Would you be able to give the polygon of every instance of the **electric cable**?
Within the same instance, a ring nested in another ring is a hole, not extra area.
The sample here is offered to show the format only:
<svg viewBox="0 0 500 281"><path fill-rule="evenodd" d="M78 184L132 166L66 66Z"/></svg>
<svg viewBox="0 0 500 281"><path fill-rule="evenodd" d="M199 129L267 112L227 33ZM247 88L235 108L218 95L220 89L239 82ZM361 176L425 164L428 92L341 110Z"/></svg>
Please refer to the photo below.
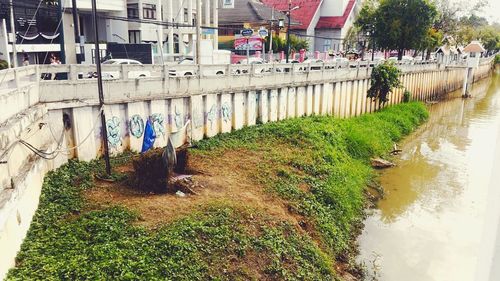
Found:
<svg viewBox="0 0 500 281"><path fill-rule="evenodd" d="M82 146L90 137L95 130L99 121L99 116L104 109L104 105L99 111L92 128L86 136L78 145L64 149L61 149L64 133L64 129L59 140L56 140L55 136L54 136L52 130L51 133L52 137L58 144L57 148L51 152L47 152L39 149L33 146L33 145L22 139L18 139L8 147L4 153L0 155L0 160L5 159L5 162L9 160L10 156L9 152L13 150L13 148L17 143L21 143L33 152L39 156L42 155L49 156L53 156L54 154L58 155L60 153L67 153ZM54 158L46 160L51 160L55 158ZM49 128L50 130L50 123ZM65 154L68 155L70 154Z"/></svg>

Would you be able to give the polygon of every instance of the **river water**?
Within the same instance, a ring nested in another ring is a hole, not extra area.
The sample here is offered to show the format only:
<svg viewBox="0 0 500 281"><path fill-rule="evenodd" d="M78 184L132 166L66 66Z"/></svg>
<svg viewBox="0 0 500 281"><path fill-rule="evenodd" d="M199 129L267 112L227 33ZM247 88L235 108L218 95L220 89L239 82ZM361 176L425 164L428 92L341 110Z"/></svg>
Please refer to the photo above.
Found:
<svg viewBox="0 0 500 281"><path fill-rule="evenodd" d="M492 77L475 84L472 91L473 98L463 100L460 91L450 94L447 100L429 107L430 120L400 145L403 152L395 161L398 166L380 173L380 180L385 192L385 198L378 203L377 209L370 210L363 233L359 238L360 250L360 262L364 263L368 272L367 280L401 281L424 280L455 281L468 280L497 280L494 270L498 270L500 260L493 252L500 250L499 227L500 201L500 74L496 73Z"/></svg>

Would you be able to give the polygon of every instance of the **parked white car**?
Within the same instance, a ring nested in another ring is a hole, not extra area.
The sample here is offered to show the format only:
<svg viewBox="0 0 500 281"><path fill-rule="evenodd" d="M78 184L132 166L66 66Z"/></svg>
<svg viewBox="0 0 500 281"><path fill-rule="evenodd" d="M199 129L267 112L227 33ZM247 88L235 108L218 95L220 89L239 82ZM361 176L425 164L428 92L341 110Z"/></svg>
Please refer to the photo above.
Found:
<svg viewBox="0 0 500 281"><path fill-rule="evenodd" d="M374 59L369 61L371 62L368 64L372 67L376 65L381 64L385 62L385 59L382 57L374 57Z"/></svg>
<svg viewBox="0 0 500 281"><path fill-rule="evenodd" d="M104 65L142 65L142 63L136 60L128 59L111 59L101 63ZM134 70L128 72L128 78L131 79L142 78L151 77L151 72L147 70ZM120 78L120 71L103 71L102 74L103 79L116 79Z"/></svg>
<svg viewBox="0 0 500 281"><path fill-rule="evenodd" d="M305 64L309 64L313 66L310 67L310 70L314 71L315 70L321 70L321 66L320 65L324 63L324 61L320 59L308 58L301 63Z"/></svg>
<svg viewBox="0 0 500 281"><path fill-rule="evenodd" d="M410 56L403 56L401 60L401 62L413 62L414 60L414 58ZM387 60L391 61L396 62L398 61L398 57L391 57Z"/></svg>
<svg viewBox="0 0 500 281"><path fill-rule="evenodd" d="M248 64L253 65L257 65L259 66L254 66L254 74L258 74L271 71L271 67L266 67L266 65L265 61L261 58L253 57L248 58L250 59L244 59L238 62L237 61L237 65L248 65ZM234 74L247 74L248 70L245 69L241 70L238 69L234 71Z"/></svg>
<svg viewBox="0 0 500 281"><path fill-rule="evenodd" d="M176 64L180 67L174 67L169 69L169 76L174 77L183 77L196 75L198 71L192 58L186 58L180 61ZM225 71L226 70L222 68L218 69L212 69L210 68L203 71L203 75L207 76L211 76L224 75ZM183 67L185 66L190 66L188 67Z"/></svg>

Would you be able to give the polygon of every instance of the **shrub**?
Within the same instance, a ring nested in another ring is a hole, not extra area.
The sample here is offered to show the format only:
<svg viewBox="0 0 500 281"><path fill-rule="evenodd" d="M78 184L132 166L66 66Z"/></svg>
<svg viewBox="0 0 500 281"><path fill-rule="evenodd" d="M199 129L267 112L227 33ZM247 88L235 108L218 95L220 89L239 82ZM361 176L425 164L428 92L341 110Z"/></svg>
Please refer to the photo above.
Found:
<svg viewBox="0 0 500 281"><path fill-rule="evenodd" d="M371 86L368 91L368 95L367 96L373 100L378 100L380 104L385 104L388 100L388 94L392 92L393 88L400 87L401 83L399 79L401 72L394 64L386 61L385 63L378 65L372 69L371 78Z"/></svg>
<svg viewBox="0 0 500 281"><path fill-rule="evenodd" d="M410 102L411 98L411 93L407 90L405 90L403 94L403 102L406 103Z"/></svg>
<svg viewBox="0 0 500 281"><path fill-rule="evenodd" d="M7 61L3 60L0 60L0 70L3 70L8 68L8 64Z"/></svg>

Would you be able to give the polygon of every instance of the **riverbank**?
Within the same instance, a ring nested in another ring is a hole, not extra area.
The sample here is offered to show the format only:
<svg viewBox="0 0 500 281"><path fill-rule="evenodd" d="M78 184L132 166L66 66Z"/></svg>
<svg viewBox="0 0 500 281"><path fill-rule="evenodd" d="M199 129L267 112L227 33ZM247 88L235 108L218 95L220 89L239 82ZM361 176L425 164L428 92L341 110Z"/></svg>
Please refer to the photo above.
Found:
<svg viewBox="0 0 500 281"><path fill-rule="evenodd" d="M412 131L429 116L425 107L422 103L409 103L388 107L380 112L350 119L339 119L331 117L314 117L294 119L247 128L199 142L189 151L188 172L194 174L193 179L200 187L195 194L186 196L140 194L122 182L106 183L95 181L94 174L103 167L101 162L84 163L73 161L47 176L43 188L40 204L27 237L17 258L17 267L9 272L8 280L41 279L149 279L168 278L178 280L246 280L250 279L267 280L283 279L330 280L360 274L355 262L356 250L354 241L363 217L363 210L366 202L365 188L374 175L369 162L371 157L387 155L394 143ZM130 165L128 157L115 159L117 178L125 180L130 176Z"/></svg>

